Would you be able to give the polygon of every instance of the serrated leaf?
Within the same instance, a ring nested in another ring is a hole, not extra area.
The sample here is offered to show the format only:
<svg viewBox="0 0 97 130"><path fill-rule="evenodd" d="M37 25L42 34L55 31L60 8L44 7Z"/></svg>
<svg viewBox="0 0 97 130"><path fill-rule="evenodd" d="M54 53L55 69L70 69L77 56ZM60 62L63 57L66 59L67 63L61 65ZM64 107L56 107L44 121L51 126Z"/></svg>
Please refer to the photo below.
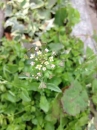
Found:
<svg viewBox="0 0 97 130"><path fill-rule="evenodd" d="M82 111L83 111L87 108L88 104L88 96L86 90L82 88L82 87L78 81L74 81L74 82L70 88L65 91L62 98L61 97L62 107L63 105L63 110L69 114L70 115L76 116L78 114Z"/></svg>
<svg viewBox="0 0 97 130"><path fill-rule="evenodd" d="M41 96L40 101L40 107L43 111L47 113L49 109L49 103L45 96Z"/></svg>
<svg viewBox="0 0 97 130"><path fill-rule="evenodd" d="M51 91L60 92L58 93L62 92L60 88L54 84L50 83L47 83L47 89L50 89Z"/></svg>

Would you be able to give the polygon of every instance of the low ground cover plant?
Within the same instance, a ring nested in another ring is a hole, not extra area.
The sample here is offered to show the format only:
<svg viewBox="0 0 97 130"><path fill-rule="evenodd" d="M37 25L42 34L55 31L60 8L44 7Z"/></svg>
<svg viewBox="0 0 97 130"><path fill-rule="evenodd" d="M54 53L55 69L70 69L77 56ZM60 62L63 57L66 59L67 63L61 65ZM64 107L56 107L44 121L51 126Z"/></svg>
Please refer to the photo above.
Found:
<svg viewBox="0 0 97 130"><path fill-rule="evenodd" d="M62 7L56 10L53 25L49 30L45 31L38 37L41 44L41 46L37 46L37 44L33 44L31 48L29 49L24 48L20 38L19 40L14 39L10 41L4 37L2 40L2 44L0 48L0 130L83 130L87 129L89 130L96 129L95 121L97 117L96 111L97 103L96 99L97 95L97 83L96 79L97 63L97 58L93 51L88 47L84 51L84 43L79 39L71 35L72 28L79 20L79 14L77 10L70 6Z"/></svg>

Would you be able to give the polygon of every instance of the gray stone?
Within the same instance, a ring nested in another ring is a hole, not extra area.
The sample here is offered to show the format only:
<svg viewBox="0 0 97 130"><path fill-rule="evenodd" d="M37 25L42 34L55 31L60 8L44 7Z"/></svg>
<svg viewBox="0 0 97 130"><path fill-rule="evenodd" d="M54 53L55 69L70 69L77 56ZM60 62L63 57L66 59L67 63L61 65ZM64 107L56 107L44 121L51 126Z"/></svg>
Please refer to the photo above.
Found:
<svg viewBox="0 0 97 130"><path fill-rule="evenodd" d="M3 28L4 20L4 13L1 9L0 12L0 40L2 38L4 31L4 26Z"/></svg>
<svg viewBox="0 0 97 130"><path fill-rule="evenodd" d="M80 22L76 25L75 26L73 29L72 34L72 35L76 35L75 36L80 38L84 43L85 45L85 50L87 46L88 46L94 50L96 52L97 52L96 49L95 41L92 39L93 31L93 29L89 15L86 7L87 6L85 0L71 0L72 4L73 4L74 8L78 9L78 10L80 13L81 18Z"/></svg>

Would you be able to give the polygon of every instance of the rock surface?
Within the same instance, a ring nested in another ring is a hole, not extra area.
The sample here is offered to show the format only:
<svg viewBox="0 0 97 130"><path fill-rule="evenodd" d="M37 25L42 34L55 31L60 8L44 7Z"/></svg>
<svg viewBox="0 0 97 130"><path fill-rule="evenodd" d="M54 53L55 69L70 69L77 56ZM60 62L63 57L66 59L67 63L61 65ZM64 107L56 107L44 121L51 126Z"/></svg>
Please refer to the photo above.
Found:
<svg viewBox="0 0 97 130"><path fill-rule="evenodd" d="M93 2L91 3L91 0L86 0L87 7L86 7L89 15L90 17L91 22L93 26L93 31L94 29L97 33L97 8L96 10L95 5ZM94 8L95 9L91 8L91 6L89 5L92 5ZM97 1L97 0L93 0L96 1Z"/></svg>
<svg viewBox="0 0 97 130"><path fill-rule="evenodd" d="M1 9L0 11L0 40L2 38L4 31L3 25L4 23L4 13Z"/></svg>
<svg viewBox="0 0 97 130"><path fill-rule="evenodd" d="M73 4L74 8L78 9L79 13L80 11L81 20L73 29L73 30L72 34L80 38L85 44L85 48L88 46L92 48L95 52L97 52L96 49L96 45L93 39L92 38L93 33L93 29L91 21L86 7L87 5L85 0L71 0L72 4Z"/></svg>

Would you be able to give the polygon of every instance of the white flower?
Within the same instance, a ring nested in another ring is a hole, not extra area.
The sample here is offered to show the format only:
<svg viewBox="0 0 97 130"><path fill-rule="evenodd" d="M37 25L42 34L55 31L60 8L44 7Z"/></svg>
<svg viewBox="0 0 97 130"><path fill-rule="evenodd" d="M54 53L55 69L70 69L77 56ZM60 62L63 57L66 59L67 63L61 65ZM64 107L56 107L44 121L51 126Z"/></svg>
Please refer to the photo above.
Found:
<svg viewBox="0 0 97 130"><path fill-rule="evenodd" d="M52 61L53 61L53 56L49 57L49 60Z"/></svg>
<svg viewBox="0 0 97 130"><path fill-rule="evenodd" d="M47 61L43 64L48 65L50 63Z"/></svg>
<svg viewBox="0 0 97 130"><path fill-rule="evenodd" d="M38 47L35 47L36 52L38 49Z"/></svg>
<svg viewBox="0 0 97 130"><path fill-rule="evenodd" d="M40 51L38 51L37 54L40 55L43 53Z"/></svg>
<svg viewBox="0 0 97 130"><path fill-rule="evenodd" d="M37 73L38 76L41 76L41 73Z"/></svg>
<svg viewBox="0 0 97 130"><path fill-rule="evenodd" d="M56 52L52 52L52 55L56 55Z"/></svg>
<svg viewBox="0 0 97 130"><path fill-rule="evenodd" d="M55 65L53 64L52 63L51 68L55 68Z"/></svg>
<svg viewBox="0 0 97 130"><path fill-rule="evenodd" d="M41 70L42 65L37 65L36 68L37 69Z"/></svg>
<svg viewBox="0 0 97 130"><path fill-rule="evenodd" d="M38 80L39 77L37 75L36 79Z"/></svg>
<svg viewBox="0 0 97 130"><path fill-rule="evenodd" d="M68 53L72 50L70 49L64 51L66 52L64 53L68 54L70 54Z"/></svg>
<svg viewBox="0 0 97 130"><path fill-rule="evenodd" d="M31 54L30 57L30 59L33 59L35 56L35 54Z"/></svg>
<svg viewBox="0 0 97 130"><path fill-rule="evenodd" d="M46 69L46 67L43 67L42 70L45 71Z"/></svg>
<svg viewBox="0 0 97 130"><path fill-rule="evenodd" d="M46 47L45 52L49 52L49 51Z"/></svg>
<svg viewBox="0 0 97 130"><path fill-rule="evenodd" d="M30 64L32 65L30 66L32 66L36 63L32 61Z"/></svg>
<svg viewBox="0 0 97 130"><path fill-rule="evenodd" d="M94 125L94 117L93 117L88 124L88 128L90 128L93 123ZM96 130L95 128L94 130Z"/></svg>
<svg viewBox="0 0 97 130"><path fill-rule="evenodd" d="M38 61L37 57L35 60L36 61Z"/></svg>

